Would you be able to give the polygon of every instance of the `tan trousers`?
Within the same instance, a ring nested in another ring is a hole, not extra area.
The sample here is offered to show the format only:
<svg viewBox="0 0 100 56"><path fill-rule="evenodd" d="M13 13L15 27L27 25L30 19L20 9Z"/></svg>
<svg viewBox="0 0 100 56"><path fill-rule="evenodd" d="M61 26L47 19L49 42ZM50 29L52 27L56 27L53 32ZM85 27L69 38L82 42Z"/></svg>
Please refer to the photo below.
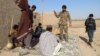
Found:
<svg viewBox="0 0 100 56"><path fill-rule="evenodd" d="M61 41L65 40L66 42L68 39L68 26L66 25L60 25L60 37ZM65 37L63 33L63 32L65 32Z"/></svg>

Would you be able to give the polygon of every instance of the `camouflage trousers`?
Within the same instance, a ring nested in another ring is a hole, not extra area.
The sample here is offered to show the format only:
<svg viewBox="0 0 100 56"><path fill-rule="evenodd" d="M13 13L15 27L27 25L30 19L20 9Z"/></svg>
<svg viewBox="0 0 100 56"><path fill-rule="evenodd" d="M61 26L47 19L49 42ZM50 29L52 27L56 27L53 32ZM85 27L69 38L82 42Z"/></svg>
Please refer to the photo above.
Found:
<svg viewBox="0 0 100 56"><path fill-rule="evenodd" d="M60 37L61 41L68 41L68 26L66 25L59 25L60 29ZM65 31L65 35L63 34Z"/></svg>

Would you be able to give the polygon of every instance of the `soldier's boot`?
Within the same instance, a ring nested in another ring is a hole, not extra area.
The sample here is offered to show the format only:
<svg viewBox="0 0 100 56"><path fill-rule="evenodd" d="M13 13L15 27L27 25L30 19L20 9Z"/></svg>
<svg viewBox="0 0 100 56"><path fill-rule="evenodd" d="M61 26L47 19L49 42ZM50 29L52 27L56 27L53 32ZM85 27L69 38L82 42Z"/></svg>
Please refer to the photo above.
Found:
<svg viewBox="0 0 100 56"><path fill-rule="evenodd" d="M64 26L60 25L60 36L61 42L64 41L63 36L63 27Z"/></svg>
<svg viewBox="0 0 100 56"><path fill-rule="evenodd" d="M63 34L60 34L60 40L63 41L64 41Z"/></svg>
<svg viewBox="0 0 100 56"><path fill-rule="evenodd" d="M68 38L69 38L68 34L65 34L64 39L67 43L68 42Z"/></svg>
<svg viewBox="0 0 100 56"><path fill-rule="evenodd" d="M64 39L67 43L68 41L68 26L64 26L64 33L65 31Z"/></svg>

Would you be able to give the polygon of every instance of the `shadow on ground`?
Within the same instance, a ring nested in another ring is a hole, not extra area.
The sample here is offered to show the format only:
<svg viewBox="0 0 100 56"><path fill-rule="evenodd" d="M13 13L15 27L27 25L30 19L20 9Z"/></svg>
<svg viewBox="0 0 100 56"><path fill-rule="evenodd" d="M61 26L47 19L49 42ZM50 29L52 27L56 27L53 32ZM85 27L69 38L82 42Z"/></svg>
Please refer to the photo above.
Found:
<svg viewBox="0 0 100 56"><path fill-rule="evenodd" d="M78 37L82 40L91 47L92 47L91 44L92 43L89 43L87 39L84 37L80 36Z"/></svg>

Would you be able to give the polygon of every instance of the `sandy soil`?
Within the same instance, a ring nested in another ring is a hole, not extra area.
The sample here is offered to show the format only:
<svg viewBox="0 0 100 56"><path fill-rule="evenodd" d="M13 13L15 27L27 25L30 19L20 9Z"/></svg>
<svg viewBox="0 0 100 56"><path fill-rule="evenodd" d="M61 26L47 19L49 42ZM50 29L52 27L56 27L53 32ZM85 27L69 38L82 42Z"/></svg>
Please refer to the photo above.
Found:
<svg viewBox="0 0 100 56"><path fill-rule="evenodd" d="M99 38L99 34L100 34L100 28L98 27L94 35L94 42L92 43L93 44L93 47L91 47L87 44L88 38L87 34L85 33L85 29L84 28L69 28L69 35L77 36L79 38L79 41L78 43L80 48L80 52L81 52L82 56L100 56L100 38ZM9 56L13 54L10 52L10 53L7 53L7 52L5 54L2 54L2 56L5 56L7 54L7 56ZM56 33L59 33L59 31L57 30L54 33L56 32ZM16 56L17 54L15 54ZM1 56L1 55L0 55Z"/></svg>
<svg viewBox="0 0 100 56"><path fill-rule="evenodd" d="M77 36L79 39L79 45L82 55L83 56L100 56L100 36L99 38L100 34L100 23L99 25L100 21L100 20L96 20L97 28L96 32L94 34L94 42L92 43L93 45L92 49L87 43L88 39L88 37L86 33L84 27L85 29L84 24L85 21L84 20L82 21L72 21L72 27L69 28L69 35ZM57 24L59 19L56 18L53 13L49 14L48 13L44 15L44 19L42 21L44 29L45 27L45 26L49 24L53 25L54 28L53 31L54 34L58 34L59 33L59 29ZM0 39L3 39L1 40L0 40L0 44L3 45L5 39L8 39L6 38L2 38L0 35ZM9 53L5 53L1 55L0 56L10 56L13 54ZM0 34L4 34L5 33L0 33Z"/></svg>
<svg viewBox="0 0 100 56"><path fill-rule="evenodd" d="M72 28L69 30L69 34L78 36L79 38L79 44L81 51L82 55L85 56L100 56L100 40L99 35L100 37L99 33L100 35L100 29L99 26L94 34L94 42L92 43L93 47L91 47L87 44L88 38L87 33L86 33L84 28Z"/></svg>

